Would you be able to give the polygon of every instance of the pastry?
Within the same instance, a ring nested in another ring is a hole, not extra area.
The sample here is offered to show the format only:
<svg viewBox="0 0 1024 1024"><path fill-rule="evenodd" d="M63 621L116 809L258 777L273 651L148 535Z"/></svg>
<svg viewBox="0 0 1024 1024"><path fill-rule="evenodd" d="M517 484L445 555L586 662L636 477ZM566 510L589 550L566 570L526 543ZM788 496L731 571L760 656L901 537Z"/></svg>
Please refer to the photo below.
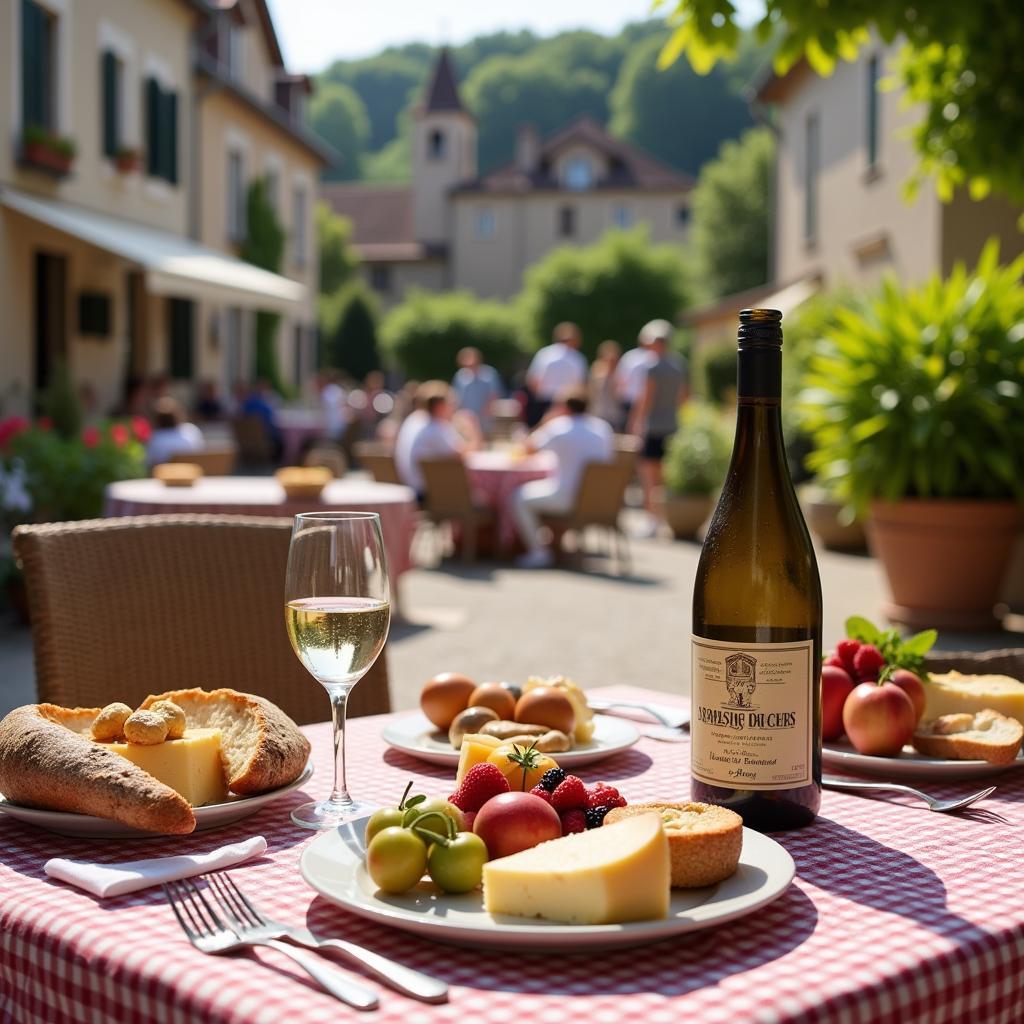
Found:
<svg viewBox="0 0 1024 1024"><path fill-rule="evenodd" d="M944 715L919 725L912 738L913 748L928 756L958 760L982 760L999 765L1010 765L1016 760L1024 737L1024 727L1016 720L991 709L985 709L973 714L968 712Z"/></svg>

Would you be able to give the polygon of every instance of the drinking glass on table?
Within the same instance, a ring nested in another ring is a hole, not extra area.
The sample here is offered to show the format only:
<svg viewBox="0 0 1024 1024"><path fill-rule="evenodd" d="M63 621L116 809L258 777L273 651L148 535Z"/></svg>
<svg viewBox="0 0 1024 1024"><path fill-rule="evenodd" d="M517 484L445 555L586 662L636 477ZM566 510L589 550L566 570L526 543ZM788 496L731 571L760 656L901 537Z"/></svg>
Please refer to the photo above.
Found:
<svg viewBox="0 0 1024 1024"><path fill-rule="evenodd" d="M299 514L295 517L286 572L285 614L288 634L294 651L306 669L327 690L332 706L335 759L334 783L330 798L297 806L291 816L295 824L314 829L328 829L372 811L377 806L353 800L348 793L345 770L345 724L347 699L351 690L374 664L384 645L388 633L390 613L388 578L379 516L375 513L326 511Z"/></svg>

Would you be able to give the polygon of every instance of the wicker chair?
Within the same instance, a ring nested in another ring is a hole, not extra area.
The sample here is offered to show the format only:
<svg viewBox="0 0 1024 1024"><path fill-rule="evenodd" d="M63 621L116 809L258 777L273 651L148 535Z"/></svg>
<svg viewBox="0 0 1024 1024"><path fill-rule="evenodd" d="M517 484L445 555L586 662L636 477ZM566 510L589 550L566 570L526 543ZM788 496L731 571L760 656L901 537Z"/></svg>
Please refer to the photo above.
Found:
<svg viewBox="0 0 1024 1024"><path fill-rule="evenodd" d="M339 447L326 444L318 444L306 451L302 461L304 467L321 467L329 469L335 478L340 478L344 476L347 470L347 461L343 451Z"/></svg>
<svg viewBox="0 0 1024 1024"><path fill-rule="evenodd" d="M459 523L462 528L462 553L464 561L469 562L475 560L480 527L493 523L495 517L493 509L475 505L465 465L459 456L420 460L419 467L423 476L425 491L425 515L436 527L451 523Z"/></svg>
<svg viewBox="0 0 1024 1024"><path fill-rule="evenodd" d="M178 453L170 457L167 461L173 463L185 463L199 465L205 475L227 476L233 473L238 453L237 448L232 444L226 445L210 445L198 451Z"/></svg>
<svg viewBox="0 0 1024 1024"><path fill-rule="evenodd" d="M392 447L375 442L364 441L354 444L353 453L360 466L370 472L376 482L397 484L401 483L395 462Z"/></svg>
<svg viewBox="0 0 1024 1024"><path fill-rule="evenodd" d="M614 440L615 460L632 468L636 465L642 445L641 440L637 437L625 434L616 434Z"/></svg>
<svg viewBox="0 0 1024 1024"><path fill-rule="evenodd" d="M231 429L237 446L239 459L244 463L250 465L264 465L272 463L274 455L273 445L264 422L260 417L253 415L242 415L231 419Z"/></svg>
<svg viewBox="0 0 1024 1024"><path fill-rule="evenodd" d="M28 589L39 699L67 706L102 706L117 699L136 707L148 694L194 686L210 689L223 686L267 696L300 724L329 718L329 702L325 692L304 669L292 651L285 630L283 599L291 520L242 516L155 515L17 527L12 535L15 554L24 569ZM351 715L382 713L391 709L384 652L349 697Z"/></svg>
<svg viewBox="0 0 1024 1024"><path fill-rule="evenodd" d="M631 560L627 536L619 524L619 515L624 503L625 491L632 477L633 464L618 460L608 463L589 462L583 470L573 509L565 515L543 514L541 519L559 538L572 531L579 535L578 549L582 551L582 540L588 527L604 528L614 539L618 571L630 571Z"/></svg>

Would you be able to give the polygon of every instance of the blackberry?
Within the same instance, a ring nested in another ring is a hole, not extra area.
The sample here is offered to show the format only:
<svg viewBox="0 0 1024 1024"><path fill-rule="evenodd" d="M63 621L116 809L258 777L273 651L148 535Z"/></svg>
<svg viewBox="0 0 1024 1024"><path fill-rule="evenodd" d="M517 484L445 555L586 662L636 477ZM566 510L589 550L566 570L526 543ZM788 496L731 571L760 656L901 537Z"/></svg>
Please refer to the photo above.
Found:
<svg viewBox="0 0 1024 1024"><path fill-rule="evenodd" d="M562 768L556 767L546 771L541 778L539 784L541 786L549 792L553 792L565 779L568 773Z"/></svg>
<svg viewBox="0 0 1024 1024"><path fill-rule="evenodd" d="M586 824L587 829L599 827L603 824L604 819L610 809L608 806L603 805L593 808L587 808L585 812Z"/></svg>

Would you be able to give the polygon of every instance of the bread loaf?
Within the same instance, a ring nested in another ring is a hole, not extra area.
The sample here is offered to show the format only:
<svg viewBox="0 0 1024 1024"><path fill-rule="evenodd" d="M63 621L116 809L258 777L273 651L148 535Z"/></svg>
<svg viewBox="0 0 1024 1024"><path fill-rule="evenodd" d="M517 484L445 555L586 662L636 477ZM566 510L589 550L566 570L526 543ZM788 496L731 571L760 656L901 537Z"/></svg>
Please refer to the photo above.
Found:
<svg viewBox="0 0 1024 1024"><path fill-rule="evenodd" d="M984 709L975 714L963 713L944 715L930 721L921 723L912 738L913 748L928 756L957 760L983 760L996 765L1010 765L1016 760L1024 737L1024 727L1016 720L991 709Z"/></svg>

